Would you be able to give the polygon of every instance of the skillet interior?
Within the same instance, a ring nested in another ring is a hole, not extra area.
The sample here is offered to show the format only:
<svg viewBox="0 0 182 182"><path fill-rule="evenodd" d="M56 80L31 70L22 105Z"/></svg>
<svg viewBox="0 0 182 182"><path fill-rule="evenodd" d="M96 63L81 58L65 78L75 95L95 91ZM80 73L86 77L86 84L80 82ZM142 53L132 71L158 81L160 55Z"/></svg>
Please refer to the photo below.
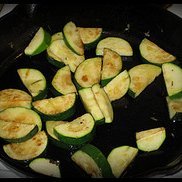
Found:
<svg viewBox="0 0 182 182"><path fill-rule="evenodd" d="M181 65L182 57L182 39L181 35L182 29L182 20L174 15L153 5L137 6L131 5L115 6L108 4L95 6L89 5L58 6L54 5L18 6L13 12L1 19L0 24L2 28L0 38L2 43L0 46L0 58L1 62L0 67L0 89L9 88L16 88L25 89L22 85L16 72L17 68L24 67L33 67L37 68L43 72L50 83L52 77L56 71L56 68L50 65L46 60L46 55L43 53L37 56L29 58L22 53L25 47L39 26L42 26L52 34L62 30L62 28L68 21L72 20L77 25L85 27L103 27L105 36L118 36L124 38L130 42L134 51L134 58L124 58L124 67L128 69L137 64L141 63L138 47L141 40L145 37L147 32L151 37L149 38L168 51L177 56L179 62ZM127 145L136 146L134 133L138 131L160 126L165 126L167 130L167 138L161 148L155 152L145 153L140 151L135 160L124 174L123 177L147 177L159 175L165 175L177 172L182 166L182 146L181 142L182 136L182 125L181 120L174 122L169 120L167 106L165 100L166 91L162 75L160 75L138 98L133 99L126 95L121 99L113 103L114 113L114 120L112 124L99 126L96 132L96 136L91 143L98 147L107 156L111 149L119 145ZM88 177L85 173L76 166L70 159L70 152L59 149L50 144L46 153L46 157L61 160L61 167L62 177ZM31 176L42 176L34 173L26 167L29 162L19 163L7 157L2 150L3 141L0 142L1 148L0 152L1 160L17 170ZM75 117L85 112L81 103L78 101L77 112L74 117ZM94 49L86 53L87 58L95 56ZM7 21L11 23L7 25ZM128 30L125 29L129 26Z"/></svg>

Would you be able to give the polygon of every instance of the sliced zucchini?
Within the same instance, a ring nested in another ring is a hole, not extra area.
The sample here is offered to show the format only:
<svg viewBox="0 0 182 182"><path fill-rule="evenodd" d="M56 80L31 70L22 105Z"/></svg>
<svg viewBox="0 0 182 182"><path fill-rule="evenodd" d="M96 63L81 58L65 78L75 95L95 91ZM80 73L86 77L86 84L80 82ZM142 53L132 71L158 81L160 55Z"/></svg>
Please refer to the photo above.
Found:
<svg viewBox="0 0 182 182"><path fill-rule="evenodd" d="M177 115L180 114L182 114L182 97L174 99L175 98L171 99L168 95L166 98L169 115L169 118L172 119Z"/></svg>
<svg viewBox="0 0 182 182"><path fill-rule="evenodd" d="M135 66L131 68L128 72L130 77L130 83L128 93L131 97L135 98L139 95L140 95L143 90L155 80L155 78L161 74L161 68L158 66L150 64L142 64Z"/></svg>
<svg viewBox="0 0 182 182"><path fill-rule="evenodd" d="M63 120L67 119L72 116L75 112L76 96L75 92L70 94L68 94L51 98L40 100L39 100L32 102L33 109L38 113L40 114L44 121L45 120Z"/></svg>
<svg viewBox="0 0 182 182"><path fill-rule="evenodd" d="M51 83L53 88L53 93L55 93L55 95L63 95L71 93L77 93L76 87L75 86L73 82L72 81L71 72L69 66L64 66L64 67L58 70L54 76Z"/></svg>
<svg viewBox="0 0 182 182"><path fill-rule="evenodd" d="M59 139L65 143L72 145L79 145L84 144L91 141L93 139L95 132L95 122L91 114L87 113L86 113L81 116L69 122L66 122L55 127L54 130L55 134Z"/></svg>
<svg viewBox="0 0 182 182"><path fill-rule="evenodd" d="M181 69L178 65L171 63L164 63L162 66L162 70L165 83L167 91L168 96L172 98L174 98L181 97L182 95L182 67Z"/></svg>
<svg viewBox="0 0 182 182"><path fill-rule="evenodd" d="M24 52L26 55L33 56L39 54L45 50L46 50L49 45L51 41L51 35L44 29L42 28L44 27L40 27L37 32L36 32L34 36L27 47L25 48Z"/></svg>
<svg viewBox="0 0 182 182"><path fill-rule="evenodd" d="M56 161L52 159L48 158L35 158L37 159L33 159L29 164L29 167L34 171L41 174L53 177L60 178L61 178L60 166L60 162L57 160Z"/></svg>
<svg viewBox="0 0 182 182"><path fill-rule="evenodd" d="M91 88L89 87L90 88L85 88L78 91L79 93L79 95L86 111L92 115L94 119L96 124L103 124L105 120L104 116L101 111L99 106L96 100L93 92Z"/></svg>
<svg viewBox="0 0 182 182"><path fill-rule="evenodd" d="M116 178L119 178L122 174L127 168L130 164L135 158L138 153L138 149L134 147L128 146L120 146L113 149L112 149L107 158L108 161L111 167L112 171L112 172Z"/></svg>
<svg viewBox="0 0 182 182"><path fill-rule="evenodd" d="M35 135L38 131L38 129L37 125L32 124L28 124L13 122L6 121L0 120L0 138L8 142L15 143L15 142L17 143L25 141L29 139Z"/></svg>
<svg viewBox="0 0 182 182"><path fill-rule="evenodd" d="M63 27L63 36L66 43L71 50L77 54L81 56L85 55L84 54L84 45L81 39L81 37L79 33L78 29L74 22L70 21Z"/></svg>
<svg viewBox="0 0 182 182"><path fill-rule="evenodd" d="M108 85L106 84L110 81L117 75L121 72L122 66L122 59L120 55L114 51L107 48L104 48L103 53L103 60L101 76L101 85L103 86Z"/></svg>
<svg viewBox="0 0 182 182"><path fill-rule="evenodd" d="M37 125L38 127L39 132L42 128L42 122L40 116L34 111L30 109L23 107L11 107L13 108L8 108L0 112L0 120L2 120L8 122L14 122L22 124L24 124Z"/></svg>
<svg viewBox="0 0 182 182"><path fill-rule="evenodd" d="M39 131L38 133L28 140L25 141L20 143L12 143L4 145L3 144L3 149L6 154L11 158L17 160L30 160L40 156L45 150L48 144L48 139L46 134L45 131Z"/></svg>
<svg viewBox="0 0 182 182"><path fill-rule="evenodd" d="M129 88L130 82L130 78L129 74L127 70L125 70L120 73L114 78L105 86L103 88L106 93L108 96L110 101L114 101L119 99L123 97L127 92Z"/></svg>
<svg viewBox="0 0 182 182"><path fill-rule="evenodd" d="M50 49L50 47L48 47L47 50L47 58L48 62L58 68L61 68L65 66L65 64L62 60L62 59L58 57L58 56L53 53L52 52Z"/></svg>
<svg viewBox="0 0 182 182"><path fill-rule="evenodd" d="M163 49L158 46L158 45L151 41L146 38L144 38L141 42L139 46L139 48L141 56L145 62L149 62L150 63L160 65L164 63L170 62L174 62L172 61L176 60L176 57L171 54L167 52Z"/></svg>
<svg viewBox="0 0 182 182"><path fill-rule="evenodd" d="M36 100L45 98L47 95L47 86L46 79L42 72L37 69L29 68L21 68L17 69L18 74L22 82L28 90L32 96L34 101L35 100Z"/></svg>
<svg viewBox="0 0 182 182"><path fill-rule="evenodd" d="M159 128L154 128L137 132L136 133L136 142L138 149L143 150L141 151L149 152L154 151L159 149L165 140L166 138L166 131L164 127L157 127Z"/></svg>
<svg viewBox="0 0 182 182"><path fill-rule="evenodd" d="M94 58L89 58L82 62L77 68L75 72L74 77L78 85L83 88L86 87L90 87L94 85L95 84L100 82L101 73L102 59L99 57L92 57Z"/></svg>
<svg viewBox="0 0 182 182"><path fill-rule="evenodd" d="M85 49L89 49L95 47L99 40L100 40L103 30L103 29L99 27L100 28L96 27L77 27L78 30L82 41L84 45Z"/></svg>
<svg viewBox="0 0 182 182"><path fill-rule="evenodd" d="M21 107L31 108L32 97L26 92L22 90L10 88L11 89L5 89L0 91L0 111L1 111L10 107L23 106Z"/></svg>
<svg viewBox="0 0 182 182"><path fill-rule="evenodd" d="M46 121L46 129L48 136L48 138L52 144L60 148L68 150L71 149L76 148L75 146L67 144L68 143L65 143L58 138L55 134L54 131L54 127L58 126L58 125L66 123L64 122L69 122L67 121Z"/></svg>
<svg viewBox="0 0 182 182"><path fill-rule="evenodd" d="M111 168L107 160L107 159L100 149L99 149L95 146L90 144L86 144L78 150L72 154L71 158L73 162L74 162L90 176L93 178L112 178L115 176L113 176Z"/></svg>
<svg viewBox="0 0 182 182"><path fill-rule="evenodd" d="M58 32L54 33L51 37L51 42L56 41L54 40L59 40L64 39L63 34L62 32Z"/></svg>
<svg viewBox="0 0 182 182"><path fill-rule="evenodd" d="M133 56L133 50L129 42L122 38L118 37L107 37L103 39L98 42L96 49L96 55L98 56L102 56L104 52L103 53L104 48L107 48L112 50L116 52L121 56Z"/></svg>
<svg viewBox="0 0 182 182"><path fill-rule="evenodd" d="M85 60L85 56L83 55L78 55L69 49L65 43L65 41L61 39L59 40L57 40L53 41L49 47L50 51L60 59L62 61L57 61L56 63L58 62L59 64L63 62L64 64L69 66L72 72L76 72L75 71L79 64ZM53 62L52 63L53 65Z"/></svg>
<svg viewBox="0 0 182 182"><path fill-rule="evenodd" d="M105 118L105 123L111 123L113 121L114 115L113 109L111 104L111 100L110 102L109 98L103 88L101 88L99 84L96 84L92 86L92 90L94 94L94 96L99 106L99 107Z"/></svg>

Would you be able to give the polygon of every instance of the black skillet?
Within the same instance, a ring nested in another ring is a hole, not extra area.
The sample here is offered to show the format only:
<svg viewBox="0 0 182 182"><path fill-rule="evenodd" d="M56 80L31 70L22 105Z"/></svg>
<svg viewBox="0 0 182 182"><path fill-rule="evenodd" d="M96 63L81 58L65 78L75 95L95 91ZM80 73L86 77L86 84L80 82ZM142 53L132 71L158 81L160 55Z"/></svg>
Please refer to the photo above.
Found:
<svg viewBox="0 0 182 182"><path fill-rule="evenodd" d="M23 54L24 49L40 26L42 26L52 34L61 31L64 25L69 21L73 21L76 25L86 27L102 27L104 31L104 36L116 36L124 38L130 42L134 51L133 58L123 58L124 64L124 68L128 69L137 64L142 63L140 57L138 47L141 40L146 36L163 48L176 56L180 65L182 60L182 19L154 4L142 5L127 5L118 4L114 5L105 3L96 5L92 4L74 4L67 6L59 4L30 4L18 5L12 12L0 19L0 89L9 88L17 88L25 90L20 81L16 71L19 67L33 67L42 71L45 75L49 83L57 69L49 64L44 53L33 57L28 57ZM126 171L121 177L129 178L136 177L151 177L164 176L178 172L182 167L182 128L181 117L174 122L169 119L167 107L165 99L166 91L162 74L137 98L133 99L126 94L123 98L112 103L114 110L114 119L113 123L100 126L97 129L95 138L91 143L96 146L107 156L111 149L120 145L128 145L136 147L135 134L136 131L162 126L166 127L167 133L167 138L159 150L153 152L147 153L139 151L138 155ZM60 160L62 177L79 177L88 178L88 176L70 160L70 151L66 151L49 144L48 149L45 156L53 159ZM29 161L21 162L13 160L6 156L2 149L3 142L0 141L0 160L12 168L25 174L31 177L46 177L36 174L27 167ZM85 112L82 105L79 100L75 117ZM86 57L91 57L95 56L95 49L85 52Z"/></svg>

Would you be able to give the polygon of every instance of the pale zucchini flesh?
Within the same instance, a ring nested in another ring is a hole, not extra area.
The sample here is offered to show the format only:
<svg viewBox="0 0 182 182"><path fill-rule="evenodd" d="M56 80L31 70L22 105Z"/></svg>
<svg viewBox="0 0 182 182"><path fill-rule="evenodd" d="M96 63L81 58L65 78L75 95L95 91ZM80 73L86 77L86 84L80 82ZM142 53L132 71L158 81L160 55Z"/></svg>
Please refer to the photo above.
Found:
<svg viewBox="0 0 182 182"><path fill-rule="evenodd" d="M27 140L37 133L38 132L38 128L37 125L33 124L29 124L13 122L9 121L0 120L0 138L1 138L6 141L14 143L22 142Z"/></svg>
<svg viewBox="0 0 182 182"><path fill-rule="evenodd" d="M103 61L101 75L101 85L104 86L113 78L120 73L120 72L122 68L122 59L120 55L114 51L107 48L104 48L103 53ZM107 83L104 83L105 82Z"/></svg>
<svg viewBox="0 0 182 182"><path fill-rule="evenodd" d="M8 108L0 112L0 120L2 120L8 122L14 122L22 124L30 124L37 125L39 130L39 132L42 128L42 122L40 116L34 111L30 109L22 107L11 107L13 108Z"/></svg>
<svg viewBox="0 0 182 182"><path fill-rule="evenodd" d="M82 41L86 50L87 49L94 47L101 37L103 29L98 27L77 27L78 30Z"/></svg>
<svg viewBox="0 0 182 182"><path fill-rule="evenodd" d="M62 120L66 119L70 117L74 114L75 110L76 99L76 95L75 93L71 93L69 94L63 95L49 98L45 99L39 100L32 102L33 109L40 114L41 114L42 117L47 120Z"/></svg>
<svg viewBox="0 0 182 182"><path fill-rule="evenodd" d="M176 57L166 51L153 42L146 38L144 38L141 42L139 46L140 53L141 55L145 60L145 61L149 62L153 64L157 64L162 65L164 63L168 62L172 62L177 59L176 58Z"/></svg>
<svg viewBox="0 0 182 182"><path fill-rule="evenodd" d="M115 148L112 149L107 158L108 161L111 167L113 173L116 178L119 178L127 168L130 164L135 158L138 153L138 149L134 147L123 145L125 146L119 146Z"/></svg>
<svg viewBox="0 0 182 182"><path fill-rule="evenodd" d="M100 81L101 72L102 60L100 57L96 57L92 58L89 58L83 61L77 68L74 75L76 82L82 87L90 87L97 83L101 82Z"/></svg>
<svg viewBox="0 0 182 182"><path fill-rule="evenodd" d="M103 88L104 90L108 96L110 100L110 101L114 101L122 98L127 92L129 88L130 81L130 77L128 72L129 71L125 70L120 73L114 78L105 86Z"/></svg>
<svg viewBox="0 0 182 182"><path fill-rule="evenodd" d="M0 91L0 111L8 108L11 107L21 106L22 107L31 108L32 97L26 92L22 90L17 89L13 89L9 88L11 89L4 89Z"/></svg>
<svg viewBox="0 0 182 182"><path fill-rule="evenodd" d="M133 50L129 42L122 38L118 37L107 37L99 41L96 47L96 55L101 56L103 55L103 52L104 48L107 48L112 50L118 53L119 55L124 56L133 56Z"/></svg>
<svg viewBox="0 0 182 182"><path fill-rule="evenodd" d="M182 113L182 97L178 98L172 99L168 96L167 95L166 100L169 114L169 118L172 119L174 118L176 114L181 113Z"/></svg>
<svg viewBox="0 0 182 182"><path fill-rule="evenodd" d="M94 94L94 98L95 97L100 109L103 114L105 118L105 123L111 123L113 121L114 117L114 112L112 107L111 102L109 99L109 98L104 90L99 84L96 84L92 86L92 90Z"/></svg>
<svg viewBox="0 0 182 182"><path fill-rule="evenodd" d="M166 138L166 129L164 127L160 127L158 128L154 128L137 132L136 133L136 142L138 149L142 151L149 152L154 151L159 149L165 140Z"/></svg>
<svg viewBox="0 0 182 182"><path fill-rule="evenodd" d="M22 82L28 90L32 96L33 96L34 100L39 99L41 99L45 97L47 93L47 86L46 79L42 72L37 69L29 68L19 68L17 71L20 78Z"/></svg>
<svg viewBox="0 0 182 182"><path fill-rule="evenodd" d="M172 98L179 97L181 97L182 95L182 68L175 64L171 63L166 63L162 65L162 71L166 87L168 96Z"/></svg>
<svg viewBox="0 0 182 182"><path fill-rule="evenodd" d="M135 98L142 93L143 90L150 84L154 81L156 77L158 77L161 73L161 68L158 66L150 64L140 64L138 65L133 67L128 71L130 78L129 92L128 92L130 96L134 97Z"/></svg>
<svg viewBox="0 0 182 182"><path fill-rule="evenodd" d="M34 171L41 174L57 178L61 178L60 166L60 162L56 160L56 161L52 159L48 158L35 158L37 159L33 159L29 164L29 167Z"/></svg>
<svg viewBox="0 0 182 182"><path fill-rule="evenodd" d="M57 40L53 41L49 47L50 51L64 63L64 64L69 66L72 72L76 72L75 71L79 64L85 60L85 56L83 55L78 55L72 51L71 50L66 44L64 40L60 39L61 40Z"/></svg>
<svg viewBox="0 0 182 182"><path fill-rule="evenodd" d="M70 144L80 144L85 143L89 141L92 139L94 130L95 128L95 122L91 114L87 113L69 122L66 122L55 127L54 130L57 137L64 142Z"/></svg>
<svg viewBox="0 0 182 182"><path fill-rule="evenodd" d="M45 131L41 131L39 132L31 138L30 139L20 143L12 143L4 145L3 144L3 149L6 154L11 158L17 160L30 160L39 156L44 152L48 144L48 139L46 134Z"/></svg>
<svg viewBox="0 0 182 182"><path fill-rule="evenodd" d="M69 66L64 66L64 67L58 70L54 76L51 83L54 89L58 94L63 95L71 93L76 93L77 91L75 86L73 82L72 81L71 72Z"/></svg>
<svg viewBox="0 0 182 182"><path fill-rule="evenodd" d="M101 110L100 109L98 104L94 96L94 94L91 88L89 87L90 88L85 88L78 91L79 95L84 106L86 111L92 114L92 115L95 120L96 124L101 124L103 120L104 123L104 115L103 115Z"/></svg>
<svg viewBox="0 0 182 182"><path fill-rule="evenodd" d="M65 41L72 51L79 55L84 55L84 45L82 41L77 27L74 22L71 21L67 23L63 28L63 33L64 39Z"/></svg>

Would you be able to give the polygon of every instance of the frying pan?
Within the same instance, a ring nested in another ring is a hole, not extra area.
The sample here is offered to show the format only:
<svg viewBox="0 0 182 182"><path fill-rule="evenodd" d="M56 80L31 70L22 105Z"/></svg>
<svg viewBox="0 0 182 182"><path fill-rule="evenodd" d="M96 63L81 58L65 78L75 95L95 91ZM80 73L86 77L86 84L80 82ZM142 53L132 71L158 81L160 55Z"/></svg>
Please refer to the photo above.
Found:
<svg viewBox="0 0 182 182"><path fill-rule="evenodd" d="M49 83L57 68L49 64L44 53L36 56L30 57L25 56L23 51L39 27L42 26L52 34L61 31L64 25L69 21L73 21L76 25L84 27L102 27L104 31L104 36L117 36L126 39L132 46L134 53L132 58L123 58L125 68L129 69L133 66L141 63L138 47L140 42L144 37L148 37L157 44L177 57L179 64L182 62L182 19L154 4L141 5L117 4L111 4L107 3L101 4L80 4L65 5L49 4L33 4L19 5L10 13L0 19L0 90L6 88L14 88L25 89L20 82L16 72L19 67L33 67L38 69L44 73ZM107 156L112 148L122 145L128 145L136 147L135 132L146 129L162 126L166 127L167 136L165 141L158 151L150 152L139 152L135 159L121 177L125 178L165 176L175 173L182 169L182 126L181 117L174 121L170 120L165 99L166 91L162 75L160 75L152 84L148 86L142 94L135 99L133 99L126 94L123 98L112 103L114 111L114 123L98 126L94 140L91 143L97 147ZM62 150L50 144L49 145L45 156L56 160L60 160L62 177L75 177L90 178L83 171L70 160L70 151ZM6 156L2 149L3 142L0 140L0 160L12 168L25 174L31 177L46 177L33 172L28 167L28 161L22 162L18 162ZM82 104L78 101L77 109L75 117L85 112ZM95 50L86 52L86 57L91 57L95 56Z"/></svg>

